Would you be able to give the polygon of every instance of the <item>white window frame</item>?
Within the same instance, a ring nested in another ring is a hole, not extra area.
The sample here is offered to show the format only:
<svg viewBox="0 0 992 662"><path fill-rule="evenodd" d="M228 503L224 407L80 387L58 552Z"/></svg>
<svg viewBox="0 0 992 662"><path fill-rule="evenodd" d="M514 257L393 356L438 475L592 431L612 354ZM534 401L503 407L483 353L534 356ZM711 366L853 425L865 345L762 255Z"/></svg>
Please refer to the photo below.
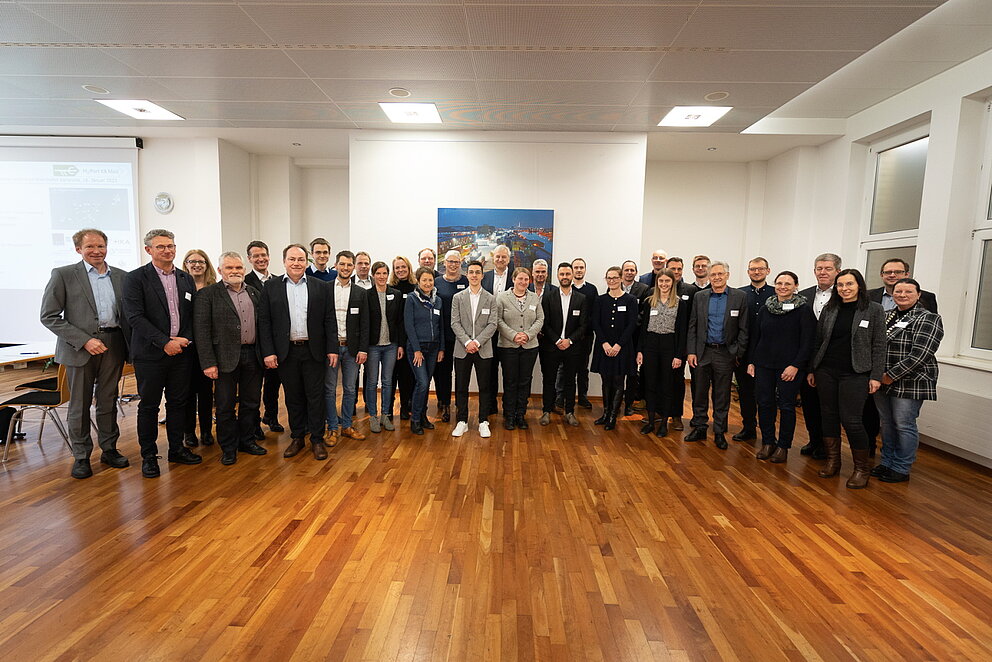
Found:
<svg viewBox="0 0 992 662"><path fill-rule="evenodd" d="M909 237L901 237L891 236L902 233L887 233L885 239L879 239L869 242L864 242L859 246L858 265L866 279L868 278L867 269L867 256L869 251L884 249L906 247L913 247L915 253L918 249L917 237L915 233ZM915 267L915 257L910 265L910 274Z"/></svg>
<svg viewBox="0 0 992 662"><path fill-rule="evenodd" d="M992 241L992 227L972 231L972 238L973 245L971 250L969 275L967 280L968 286L965 292L965 303L960 345L958 355L987 361L992 365L992 351L973 347L975 318L977 310L979 280L982 264L982 255L985 241Z"/></svg>
<svg viewBox="0 0 992 662"><path fill-rule="evenodd" d="M880 153L915 141L930 136L930 122L908 129L904 130L872 143L868 149L861 223L860 242L863 248L865 243L872 243L897 239L906 240L911 238L914 245L919 232L919 228L871 234L871 218L874 205L875 188L878 163L878 157Z"/></svg>
<svg viewBox="0 0 992 662"><path fill-rule="evenodd" d="M992 219L988 218L992 215L992 100L987 100L985 108L985 117L982 127L983 134L982 141L984 148L983 158L980 175L980 189L981 194L975 216L975 223L972 229L976 231L992 227Z"/></svg>

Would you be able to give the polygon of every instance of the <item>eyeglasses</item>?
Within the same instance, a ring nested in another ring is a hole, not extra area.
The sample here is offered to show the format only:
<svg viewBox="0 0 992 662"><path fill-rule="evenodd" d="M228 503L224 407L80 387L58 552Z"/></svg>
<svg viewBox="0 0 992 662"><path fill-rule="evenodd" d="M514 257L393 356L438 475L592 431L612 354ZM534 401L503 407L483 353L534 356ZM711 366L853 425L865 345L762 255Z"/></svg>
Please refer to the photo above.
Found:
<svg viewBox="0 0 992 662"><path fill-rule="evenodd" d="M198 260L188 259L190 260L186 260L186 264L194 266L205 266L206 262L203 260Z"/></svg>
<svg viewBox="0 0 992 662"><path fill-rule="evenodd" d="M158 245L150 247L154 250L162 251L169 250L176 250L176 244L167 244L165 245Z"/></svg>
<svg viewBox="0 0 992 662"><path fill-rule="evenodd" d="M621 277L619 276L606 276L606 280L620 280Z"/></svg>
<svg viewBox="0 0 992 662"><path fill-rule="evenodd" d="M907 272L904 270L887 270L880 273L885 276L897 276L905 274Z"/></svg>

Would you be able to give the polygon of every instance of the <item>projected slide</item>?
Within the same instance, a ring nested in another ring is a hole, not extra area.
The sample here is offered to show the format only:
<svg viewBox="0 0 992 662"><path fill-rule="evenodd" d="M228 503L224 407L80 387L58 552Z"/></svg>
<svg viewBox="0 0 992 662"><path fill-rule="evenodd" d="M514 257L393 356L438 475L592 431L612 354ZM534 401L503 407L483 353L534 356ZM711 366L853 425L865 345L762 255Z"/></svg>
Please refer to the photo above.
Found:
<svg viewBox="0 0 992 662"><path fill-rule="evenodd" d="M70 163L23 161L0 162L0 224L4 257L0 262L0 280L8 289L39 290L44 288L52 268L80 260L72 242L72 234L83 227L96 227L108 234L108 262L127 271L137 266L137 245L132 163L78 162Z"/></svg>

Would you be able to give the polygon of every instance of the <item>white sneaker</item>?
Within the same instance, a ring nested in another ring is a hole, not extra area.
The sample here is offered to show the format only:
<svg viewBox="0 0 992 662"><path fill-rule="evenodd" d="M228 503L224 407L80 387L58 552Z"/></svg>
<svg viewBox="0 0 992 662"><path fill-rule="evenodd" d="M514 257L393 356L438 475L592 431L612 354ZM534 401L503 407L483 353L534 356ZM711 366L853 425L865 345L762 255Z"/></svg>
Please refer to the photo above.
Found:
<svg viewBox="0 0 992 662"><path fill-rule="evenodd" d="M452 437L461 437L468 430L468 426L467 422L459 421L452 432Z"/></svg>
<svg viewBox="0 0 992 662"><path fill-rule="evenodd" d="M479 428L480 437L487 438L491 437L490 425L488 421L484 421L480 423Z"/></svg>

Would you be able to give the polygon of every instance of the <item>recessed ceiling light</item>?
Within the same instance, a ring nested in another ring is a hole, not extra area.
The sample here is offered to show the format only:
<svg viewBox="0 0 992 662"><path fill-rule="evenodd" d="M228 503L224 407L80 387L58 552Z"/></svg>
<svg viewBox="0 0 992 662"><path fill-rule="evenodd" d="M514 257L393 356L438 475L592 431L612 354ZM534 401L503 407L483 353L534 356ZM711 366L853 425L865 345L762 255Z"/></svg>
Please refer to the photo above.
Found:
<svg viewBox="0 0 992 662"><path fill-rule="evenodd" d="M294 142L290 144L295 147L299 147L302 146L302 143L298 142Z"/></svg>
<svg viewBox="0 0 992 662"><path fill-rule="evenodd" d="M81 88L91 93L96 94L109 94L109 90L99 86L86 84L81 86Z"/></svg>
<svg viewBox="0 0 992 662"><path fill-rule="evenodd" d="M186 119L169 111L147 100L96 100L97 102L117 111L139 120L183 120Z"/></svg>
<svg viewBox="0 0 992 662"><path fill-rule="evenodd" d="M704 98L707 101L713 102L722 101L730 96L730 93L725 91L716 91L705 95Z"/></svg>
<svg viewBox="0 0 992 662"><path fill-rule="evenodd" d="M387 102L380 102L379 105L390 120L395 123L417 123L422 124L443 123L435 105L431 103Z"/></svg>
<svg viewBox="0 0 992 662"><path fill-rule="evenodd" d="M388 93L392 96L400 98L406 98L411 96L411 92L407 89L399 87L395 87L388 90Z"/></svg>
<svg viewBox="0 0 992 662"><path fill-rule="evenodd" d="M727 113L733 107L703 106L676 106L659 122L658 126L695 127L707 127L711 125Z"/></svg>
<svg viewBox="0 0 992 662"><path fill-rule="evenodd" d="M712 151L717 151L718 148L716 147L709 147L705 149L708 151L714 152Z"/></svg>

